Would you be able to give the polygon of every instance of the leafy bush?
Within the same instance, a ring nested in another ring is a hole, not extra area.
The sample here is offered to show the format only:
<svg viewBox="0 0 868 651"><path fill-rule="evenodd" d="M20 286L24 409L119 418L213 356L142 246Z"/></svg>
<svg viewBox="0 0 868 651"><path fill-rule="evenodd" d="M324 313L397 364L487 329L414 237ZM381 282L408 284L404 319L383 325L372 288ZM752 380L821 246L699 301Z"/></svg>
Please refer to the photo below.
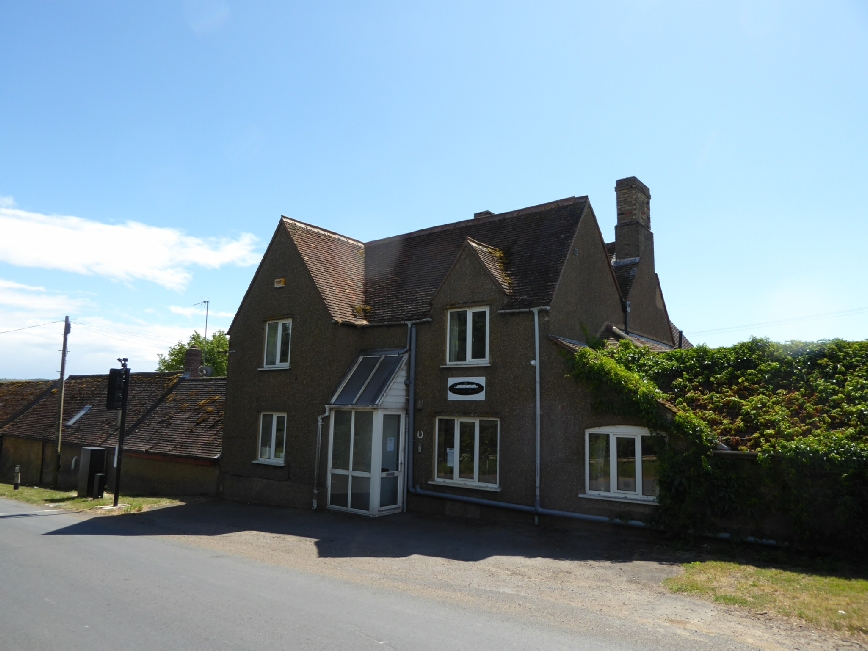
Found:
<svg viewBox="0 0 868 651"><path fill-rule="evenodd" d="M228 364L229 338L223 330L217 330L207 341L198 331L194 331L186 343L180 341L175 345L171 347L166 355L158 354L158 362L156 370L162 372L183 370L186 353L189 347L195 346L202 350L203 364L212 368L214 376L226 376Z"/></svg>
<svg viewBox="0 0 868 651"><path fill-rule="evenodd" d="M708 530L735 518L751 520L758 530L772 518L784 518L794 541L816 545L833 545L847 539L849 547L868 548L868 365L868 342L833 341L779 344L763 339L752 339L731 347L713 348L704 347L656 353L623 340L617 347L600 350L581 349L572 360L573 375L620 397L617 406L599 399L601 408L626 410L642 418L649 428L670 434L661 463L659 525L674 530ZM712 454L720 441L732 449L758 452L759 467L756 472L743 472ZM668 417L662 404L672 406Z"/></svg>

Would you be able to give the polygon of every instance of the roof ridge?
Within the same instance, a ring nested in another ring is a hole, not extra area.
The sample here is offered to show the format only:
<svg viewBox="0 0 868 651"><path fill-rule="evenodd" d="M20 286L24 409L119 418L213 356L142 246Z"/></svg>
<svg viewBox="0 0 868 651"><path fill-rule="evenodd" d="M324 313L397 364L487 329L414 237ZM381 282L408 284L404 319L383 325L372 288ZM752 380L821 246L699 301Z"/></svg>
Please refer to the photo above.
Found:
<svg viewBox="0 0 868 651"><path fill-rule="evenodd" d="M363 246L366 245L361 241L324 228L282 215L281 219L292 223L304 228L330 236L345 240L345 241Z"/></svg>
<svg viewBox="0 0 868 651"><path fill-rule="evenodd" d="M507 212L490 215L485 217L468 219L409 232L366 242L365 246L389 242L457 228L470 224L479 224L532 213L539 212L588 200L587 194L582 196L574 196Z"/></svg>

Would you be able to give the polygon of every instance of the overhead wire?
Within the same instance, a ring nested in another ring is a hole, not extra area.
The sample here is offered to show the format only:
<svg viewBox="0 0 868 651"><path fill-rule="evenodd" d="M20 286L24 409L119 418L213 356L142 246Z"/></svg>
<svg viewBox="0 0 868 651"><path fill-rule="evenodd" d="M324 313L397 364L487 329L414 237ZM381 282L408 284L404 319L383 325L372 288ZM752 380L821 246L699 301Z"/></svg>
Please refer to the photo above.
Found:
<svg viewBox="0 0 868 651"><path fill-rule="evenodd" d="M776 325L783 325L837 317L841 317L857 315L868 311L868 306L841 311L801 317L794 317L772 321L726 327L695 332L691 333L692 338L701 335L722 333Z"/></svg>
<svg viewBox="0 0 868 651"><path fill-rule="evenodd" d="M24 327L5 331L0 331L0 334L5 334L19 331L43 326L58 323L64 322L64 320L60 319L62 320L53 321Z"/></svg>

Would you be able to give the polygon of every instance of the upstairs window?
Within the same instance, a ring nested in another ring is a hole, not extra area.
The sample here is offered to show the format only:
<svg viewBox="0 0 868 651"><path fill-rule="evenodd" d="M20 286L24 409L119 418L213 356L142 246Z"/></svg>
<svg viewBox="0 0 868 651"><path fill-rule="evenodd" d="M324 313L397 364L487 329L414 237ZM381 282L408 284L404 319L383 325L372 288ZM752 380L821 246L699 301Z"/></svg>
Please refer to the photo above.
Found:
<svg viewBox="0 0 868 651"><path fill-rule="evenodd" d="M649 501L654 501L659 492L658 481L658 460L660 439L651 435L646 428L627 426L611 426L585 431L585 458L586 494L594 496Z"/></svg>
<svg viewBox="0 0 868 651"><path fill-rule="evenodd" d="M291 320L285 320L281 321L271 321L266 324L265 339L264 368L289 367L290 340L291 328Z"/></svg>
<svg viewBox="0 0 868 651"><path fill-rule="evenodd" d="M488 307L450 310L448 314L447 343L447 362L451 364L464 364L484 363L488 362L489 354L489 312Z"/></svg>

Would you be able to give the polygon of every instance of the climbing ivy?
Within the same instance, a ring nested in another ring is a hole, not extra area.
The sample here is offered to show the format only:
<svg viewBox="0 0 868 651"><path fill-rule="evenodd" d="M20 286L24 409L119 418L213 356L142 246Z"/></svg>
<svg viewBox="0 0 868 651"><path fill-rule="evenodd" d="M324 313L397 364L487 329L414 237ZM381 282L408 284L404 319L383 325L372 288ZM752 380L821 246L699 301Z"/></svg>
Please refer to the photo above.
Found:
<svg viewBox="0 0 868 651"><path fill-rule="evenodd" d="M582 349L570 360L574 377L589 382L597 390L598 408L613 412L628 412L641 418L649 428L668 435L661 465L658 525L676 531L723 529L737 519L759 532L777 519L777 530L788 529L793 542L832 546L845 539L849 547L868 548L868 342L827 341L778 344L765 339L753 339L730 347L714 348L705 347L656 353L623 340L615 348ZM733 450L757 452L757 464L735 464L713 454L715 449L725 446Z"/></svg>

